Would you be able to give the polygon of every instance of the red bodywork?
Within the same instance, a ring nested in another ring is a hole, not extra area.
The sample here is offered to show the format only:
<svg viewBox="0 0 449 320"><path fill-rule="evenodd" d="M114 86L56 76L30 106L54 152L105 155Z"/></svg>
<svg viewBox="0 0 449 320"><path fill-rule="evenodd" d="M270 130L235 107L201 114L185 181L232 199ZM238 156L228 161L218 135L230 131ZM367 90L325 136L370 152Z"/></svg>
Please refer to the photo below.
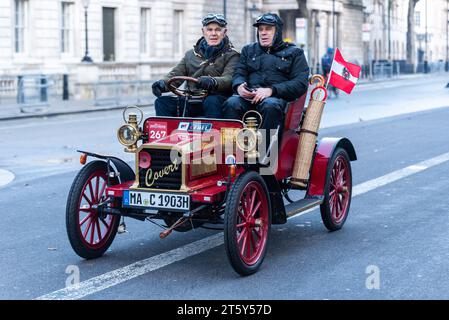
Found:
<svg viewBox="0 0 449 320"><path fill-rule="evenodd" d="M278 181L291 176L293 171L293 168L296 157L297 148L299 140L299 136L296 131L299 127L306 98L306 93L301 98L289 104L284 124L284 127L278 160L278 169L275 173L275 176Z"/></svg>
<svg viewBox="0 0 449 320"><path fill-rule="evenodd" d="M170 148L174 148L190 150L189 153L191 163L195 159L200 159L202 155L213 155L216 159L217 163L216 170L196 177L191 179L192 165L186 164L185 184L193 202L199 202L212 204L221 201L226 189L226 185L217 186L217 181L226 181L229 171L229 167L225 164L225 158L227 154L220 149L221 145L221 137L222 129L233 129L238 130L244 127L242 121L232 120L227 121L211 119L187 118L174 118L150 117L145 122L143 128L144 135L148 137L148 141L141 146L144 147L149 147L153 145L158 148L162 146ZM133 185L134 181L130 181L107 188L107 194L111 196L121 197L124 190L128 190ZM207 130L190 130L194 124L201 122L201 126L206 126ZM243 158L243 152L235 150L230 153L235 155L241 153ZM243 168L237 168L237 175L243 171Z"/></svg>
<svg viewBox="0 0 449 320"><path fill-rule="evenodd" d="M338 138L323 138L318 145L313 163L309 181L309 186L307 194L310 196L320 196L324 194L324 187L326 176L327 167L329 160L336 145L340 139Z"/></svg>
<svg viewBox="0 0 449 320"><path fill-rule="evenodd" d="M192 201L213 204L222 200L226 189L225 185L218 186L216 181L226 181L229 173L229 166L225 164L225 157L230 154L229 150L216 149L218 144L221 148L222 136L222 128L239 130L244 127L242 121L232 120L227 121L211 119L150 117L144 122L143 132L147 137L147 141L143 146L160 146L183 148L191 148L190 157L211 154L217 159L217 166L216 171L191 179L191 165L187 164L185 182ZM285 119L278 159L278 167L274 174L276 181L291 177L297 150L299 138L297 131L303 113L306 95L298 100L289 104ZM343 138L324 138L318 145L312 165L307 196L323 196L327 166L334 149ZM108 196L122 197L123 191L131 188L134 180L118 185L107 188ZM207 126L203 133L188 129L195 122L201 122L202 126ZM237 166L236 177L245 170L242 166ZM237 163L239 163L239 150L234 149L231 153L237 156ZM219 152L221 159L217 158ZM196 148L192 147L196 144Z"/></svg>

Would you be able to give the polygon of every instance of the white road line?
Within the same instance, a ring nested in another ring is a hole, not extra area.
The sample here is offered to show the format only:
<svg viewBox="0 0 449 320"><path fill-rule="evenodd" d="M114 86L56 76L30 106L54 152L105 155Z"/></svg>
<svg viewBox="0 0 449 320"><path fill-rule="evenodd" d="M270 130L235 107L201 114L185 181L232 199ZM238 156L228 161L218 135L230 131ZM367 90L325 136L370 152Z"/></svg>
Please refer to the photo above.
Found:
<svg viewBox="0 0 449 320"><path fill-rule="evenodd" d="M352 197L354 197L368 192L411 175L420 172L429 168L445 162L449 161L449 152L441 155L410 166L404 168L374 179L365 182L357 185L353 187L352 193ZM312 208L295 215L289 219L293 219L308 213L309 213L317 208Z"/></svg>
<svg viewBox="0 0 449 320"><path fill-rule="evenodd" d="M219 233L172 250L144 260L139 261L127 266L112 271L82 282L78 284L37 298L36 300L72 300L79 299L96 292L101 291L152 271L156 270L173 263L203 252L223 244L223 233Z"/></svg>
<svg viewBox="0 0 449 320"><path fill-rule="evenodd" d="M14 180L15 176L12 172L6 170L0 169L0 188L8 184Z"/></svg>
<svg viewBox="0 0 449 320"><path fill-rule="evenodd" d="M38 300L70 300L79 299L127 281L147 273L156 270L218 246L223 245L223 232L219 233L147 259L136 262L132 264L106 273L82 282L75 286L62 289L36 298ZM441 155L404 168L354 186L353 191L353 197L363 194L401 179L443 163L449 161L449 152ZM292 218L294 218L308 213L316 209L310 209Z"/></svg>
<svg viewBox="0 0 449 320"><path fill-rule="evenodd" d="M406 177L417 173L442 163L449 161L449 152L441 155L404 168L378 178L362 183L358 185L353 188L353 197L367 192Z"/></svg>

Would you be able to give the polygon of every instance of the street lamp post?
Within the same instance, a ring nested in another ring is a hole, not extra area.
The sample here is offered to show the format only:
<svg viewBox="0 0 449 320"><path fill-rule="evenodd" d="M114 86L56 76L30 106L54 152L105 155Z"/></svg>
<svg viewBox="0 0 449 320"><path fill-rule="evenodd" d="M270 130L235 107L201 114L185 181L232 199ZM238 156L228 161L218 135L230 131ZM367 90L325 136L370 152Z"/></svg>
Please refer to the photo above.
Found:
<svg viewBox="0 0 449 320"><path fill-rule="evenodd" d="M320 31L321 26L318 20L318 15L317 17L316 24L315 24L316 42L316 54L317 58L316 69L317 73L320 73L320 60L319 49Z"/></svg>
<svg viewBox="0 0 449 320"><path fill-rule="evenodd" d="M446 1L447 6L446 11L446 64L444 69L445 69L447 73L449 70L449 0Z"/></svg>
<svg viewBox="0 0 449 320"><path fill-rule="evenodd" d="M227 14L227 0L223 0L223 14L226 20Z"/></svg>
<svg viewBox="0 0 449 320"><path fill-rule="evenodd" d="M425 21L426 19L425 26L425 41L424 66L424 73L428 73L428 14L427 10L428 8L427 3L428 5L427 0L425 0Z"/></svg>
<svg viewBox="0 0 449 320"><path fill-rule="evenodd" d="M333 0L332 13L332 22L333 38L333 47L335 50L336 46L336 33L335 16L335 0Z"/></svg>
<svg viewBox="0 0 449 320"><path fill-rule="evenodd" d="M388 61L391 61L391 0L388 0L388 19L387 24L388 22Z"/></svg>
<svg viewBox="0 0 449 320"><path fill-rule="evenodd" d="M251 20L252 18L251 25L255 21L258 16L259 12L259 10L256 6L254 2L252 5L252 7L248 8L248 10L250 14ZM256 42L257 40L256 38L257 28L255 29L251 28L252 32L251 33L251 41Z"/></svg>
<svg viewBox="0 0 449 320"><path fill-rule="evenodd" d="M85 54L81 61L84 62L88 63L92 63L93 61L91 57L89 56L88 45L88 9L90 0L83 0L83 4L85 16Z"/></svg>

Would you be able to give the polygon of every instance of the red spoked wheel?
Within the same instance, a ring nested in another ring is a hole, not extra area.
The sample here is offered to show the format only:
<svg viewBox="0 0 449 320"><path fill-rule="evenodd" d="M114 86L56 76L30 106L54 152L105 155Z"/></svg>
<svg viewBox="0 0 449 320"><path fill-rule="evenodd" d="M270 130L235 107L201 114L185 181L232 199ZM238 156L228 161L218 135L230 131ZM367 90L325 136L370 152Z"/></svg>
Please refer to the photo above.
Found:
<svg viewBox="0 0 449 320"><path fill-rule="evenodd" d="M107 164L103 161L93 161L84 166L75 179L72 185L68 198L66 212L66 226L69 240L75 252L80 256L84 258L89 259L100 257L109 247L115 237L120 220L120 216L107 215L103 214L97 209L98 205L107 199L106 193L107 181ZM116 178L111 184L117 184Z"/></svg>
<svg viewBox="0 0 449 320"><path fill-rule="evenodd" d="M328 230L333 231L341 229L347 218L350 206L352 193L352 177L351 166L348 154L344 149L338 148L334 153L328 165L325 188L324 200L320 207L322 219L324 224Z"/></svg>
<svg viewBox="0 0 449 320"><path fill-rule="evenodd" d="M224 235L225 241L225 248L230 262L235 271L240 274L246 276L254 273L260 268L266 253L271 223L271 209L269 195L267 187L263 179L255 172L247 172L239 177L230 190L225 212L225 230Z"/></svg>

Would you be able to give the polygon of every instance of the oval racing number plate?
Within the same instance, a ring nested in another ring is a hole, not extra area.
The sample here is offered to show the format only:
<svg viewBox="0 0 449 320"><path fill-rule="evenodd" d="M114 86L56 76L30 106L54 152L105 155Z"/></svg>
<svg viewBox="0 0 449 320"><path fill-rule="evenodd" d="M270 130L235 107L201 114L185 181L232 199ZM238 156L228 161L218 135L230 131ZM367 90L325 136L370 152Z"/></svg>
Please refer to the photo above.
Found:
<svg viewBox="0 0 449 320"><path fill-rule="evenodd" d="M139 207L151 209L164 209L174 211L186 211L190 210L190 196L186 194L161 193L157 192L143 192L139 191L125 190L123 194L123 206L128 207Z"/></svg>
<svg viewBox="0 0 449 320"><path fill-rule="evenodd" d="M167 134L167 123L165 122L159 122L153 121L149 123L148 130L148 142L152 142L160 139L165 137Z"/></svg>

